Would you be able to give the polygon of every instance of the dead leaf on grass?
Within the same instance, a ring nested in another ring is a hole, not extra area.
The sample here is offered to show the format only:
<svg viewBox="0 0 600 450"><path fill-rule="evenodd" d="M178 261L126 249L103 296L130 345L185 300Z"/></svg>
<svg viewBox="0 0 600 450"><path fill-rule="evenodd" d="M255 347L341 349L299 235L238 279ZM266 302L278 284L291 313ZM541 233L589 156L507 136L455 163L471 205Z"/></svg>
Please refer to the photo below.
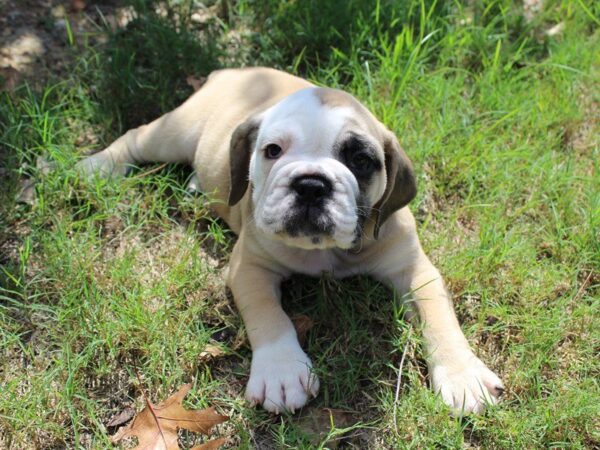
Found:
<svg viewBox="0 0 600 450"><path fill-rule="evenodd" d="M127 437L138 437L138 444L134 450L150 449L155 450L179 450L177 430L182 429L208 435L212 427L225 421L229 417L217 413L213 407L201 410L187 410L183 408L182 401L191 388L191 384L185 384L178 391L162 403L154 405L146 398L146 406L135 418L130 424L120 429L111 439L114 444ZM206 450L215 449L227 442L223 437L192 448L192 450Z"/></svg>
<svg viewBox="0 0 600 450"><path fill-rule="evenodd" d="M70 7L70 8L73 12L78 13L82 11L86 8L86 2L83 0L71 0Z"/></svg>
<svg viewBox="0 0 600 450"><path fill-rule="evenodd" d="M196 78L193 76L188 76L186 79L187 84L193 88L195 92L196 91L200 89L203 86L207 79L206 77Z"/></svg>
<svg viewBox="0 0 600 450"><path fill-rule="evenodd" d="M24 178L19 181L19 191L16 197L16 201L19 203L23 203L31 205L35 204L36 200L36 191L35 189L37 181L33 178ZM48 175L56 166L56 163L50 161L43 156L39 156L36 160L36 169L38 174L42 176ZM27 170L28 166L24 164L21 169Z"/></svg>
<svg viewBox="0 0 600 450"><path fill-rule="evenodd" d="M559 22L559 23L546 30L545 33L547 36L552 37L562 34L565 28L565 22Z"/></svg>
<svg viewBox="0 0 600 450"><path fill-rule="evenodd" d="M14 90L19 84L22 78L22 73L10 66L6 67L0 67L0 91L6 91L10 92Z"/></svg>
<svg viewBox="0 0 600 450"><path fill-rule="evenodd" d="M111 419L106 425L108 427L115 427L123 424L127 422L132 419L135 415L135 408L127 407L122 411Z"/></svg>
<svg viewBox="0 0 600 450"><path fill-rule="evenodd" d="M222 356L224 353L221 347L211 344L207 344L204 349L199 355L200 362L206 362L214 358Z"/></svg>
<svg viewBox="0 0 600 450"><path fill-rule="evenodd" d="M35 186L36 184L34 179L21 179L19 182L19 191L16 197L16 202L31 205L35 204Z"/></svg>

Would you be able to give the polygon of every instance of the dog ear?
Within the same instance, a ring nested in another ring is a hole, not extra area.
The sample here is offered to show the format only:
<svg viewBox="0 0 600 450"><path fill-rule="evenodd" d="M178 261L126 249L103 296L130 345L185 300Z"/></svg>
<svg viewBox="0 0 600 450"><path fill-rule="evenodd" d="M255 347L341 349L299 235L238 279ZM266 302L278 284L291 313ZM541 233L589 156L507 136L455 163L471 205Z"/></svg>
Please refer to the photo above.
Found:
<svg viewBox="0 0 600 450"><path fill-rule="evenodd" d="M229 157L230 167L230 189L228 201L228 205L232 206L238 203L244 195L249 185L249 169L250 161L254 145L257 137L260 121L257 117L252 116L237 127L232 135L230 143L230 153Z"/></svg>
<svg viewBox="0 0 600 450"><path fill-rule="evenodd" d="M381 225L388 219L391 214L405 206L415 197L417 191L415 175L413 169L412 164L405 152L404 152L394 134L385 129L384 141L385 171L386 169L387 182L385 190L379 202L373 208L375 221L374 236L377 240Z"/></svg>

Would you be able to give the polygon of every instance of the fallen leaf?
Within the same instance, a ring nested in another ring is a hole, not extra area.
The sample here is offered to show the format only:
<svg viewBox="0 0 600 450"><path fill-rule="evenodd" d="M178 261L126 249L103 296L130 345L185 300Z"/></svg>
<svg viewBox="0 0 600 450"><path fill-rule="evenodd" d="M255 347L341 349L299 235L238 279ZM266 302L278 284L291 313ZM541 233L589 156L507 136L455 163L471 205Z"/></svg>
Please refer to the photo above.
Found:
<svg viewBox="0 0 600 450"><path fill-rule="evenodd" d="M19 190L15 200L19 203L22 203L32 205L35 203L36 194L35 193L35 180L27 178L29 179L21 179L19 182Z"/></svg>
<svg viewBox="0 0 600 450"><path fill-rule="evenodd" d="M24 178L19 181L19 191L16 197L16 201L19 203L23 203L31 205L35 204L36 200L36 180L33 178ZM56 164L48 160L43 156L39 156L36 160L36 169L39 175L47 175L55 168ZM26 164L21 167L27 170L27 166Z"/></svg>
<svg viewBox="0 0 600 450"><path fill-rule="evenodd" d="M207 344L204 349L199 355L199 359L204 362L206 362L212 359L223 355L223 351L221 347L211 344Z"/></svg>
<svg viewBox="0 0 600 450"><path fill-rule="evenodd" d="M13 91L17 86L20 82L22 78L22 74L16 69L10 66L0 68L0 91Z"/></svg>
<svg viewBox="0 0 600 450"><path fill-rule="evenodd" d="M49 160L45 157L43 156L39 156L36 160L36 168L41 175L48 175L52 170L56 168L56 162L53 162Z"/></svg>
<svg viewBox="0 0 600 450"><path fill-rule="evenodd" d="M206 77L196 78L192 76L188 76L186 79L187 84L193 88L195 92L196 91L200 89L206 81L207 79Z"/></svg>
<svg viewBox="0 0 600 450"><path fill-rule="evenodd" d="M247 343L247 337L244 331L240 327L234 339L233 344L230 345L231 350L236 351L241 348L241 347Z"/></svg>
<svg viewBox="0 0 600 450"><path fill-rule="evenodd" d="M301 346L303 346L306 340L307 334L309 330L313 328L315 322L308 316L303 314L299 314L291 318L293 324L297 334L298 340Z"/></svg>
<svg viewBox="0 0 600 450"><path fill-rule="evenodd" d="M187 410L183 408L182 401L192 387L189 383L181 387L178 391L162 403L154 405L146 398L146 406L129 425L122 427L111 439L112 443L116 443L127 437L138 437L138 446L133 450L179 450L177 430L183 429L204 434L208 434L213 426L224 422L229 418L217 413L213 407L201 410ZM196 450L201 449L205 450L214 449L225 443L225 439L217 439L195 447Z"/></svg>
<svg viewBox="0 0 600 450"><path fill-rule="evenodd" d="M86 2L83 0L72 0L70 6L71 10L74 12L78 13L84 10L86 6Z"/></svg>
<svg viewBox="0 0 600 450"><path fill-rule="evenodd" d="M122 411L111 419L106 425L108 427L113 427L121 425L127 422L135 416L135 409L131 408L132 407L127 407Z"/></svg>
<svg viewBox="0 0 600 450"><path fill-rule="evenodd" d="M564 22L560 22L546 31L545 34L550 37L551 37L562 34L565 28L565 24Z"/></svg>

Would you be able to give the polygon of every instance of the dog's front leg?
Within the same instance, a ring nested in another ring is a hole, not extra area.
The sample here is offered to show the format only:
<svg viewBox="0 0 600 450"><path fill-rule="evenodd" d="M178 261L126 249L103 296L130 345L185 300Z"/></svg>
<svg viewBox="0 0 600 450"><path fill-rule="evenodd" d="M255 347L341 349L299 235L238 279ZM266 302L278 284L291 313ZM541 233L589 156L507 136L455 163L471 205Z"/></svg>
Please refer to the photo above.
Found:
<svg viewBox="0 0 600 450"><path fill-rule="evenodd" d="M253 404L261 403L266 410L276 413L287 411L293 412L306 404L310 397L318 395L319 381L312 371L311 361L300 346L293 324L281 307L280 296L280 285L282 275L270 270L269 266L263 264L244 247L244 240L241 236L232 253L229 272L228 283L232 291L236 305L242 316L253 352L250 377L246 389L246 399Z"/></svg>
<svg viewBox="0 0 600 450"><path fill-rule="evenodd" d="M455 314L451 300L438 271L419 248L415 260L411 267L395 274L386 280L398 290L404 292L410 289L412 296L409 312L416 310L423 332L432 388L453 410L455 414L483 411L487 403L495 403L503 390L502 382L473 352L461 329Z"/></svg>

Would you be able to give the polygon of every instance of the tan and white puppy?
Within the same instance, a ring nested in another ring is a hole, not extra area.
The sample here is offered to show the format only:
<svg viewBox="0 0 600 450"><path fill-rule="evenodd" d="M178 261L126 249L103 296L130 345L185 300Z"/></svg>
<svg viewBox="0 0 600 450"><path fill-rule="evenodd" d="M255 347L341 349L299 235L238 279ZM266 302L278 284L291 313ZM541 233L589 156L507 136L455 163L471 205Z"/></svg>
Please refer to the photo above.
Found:
<svg viewBox="0 0 600 450"><path fill-rule="evenodd" d="M475 356L460 328L442 278L421 249L411 212L405 207L415 195L416 188L412 165L394 135L354 98L343 91L317 87L304 80L273 69L251 68L214 72L203 87L178 108L147 125L131 130L104 150L78 163L84 173L125 174L129 166L146 162L182 162L191 164L195 171L189 187L211 194L216 200L211 206L239 237L231 255L228 283L245 324L254 355L245 398L273 412L293 411L305 405L311 396L317 396L319 381L312 371L311 361L299 345L293 325L280 304L280 282L295 272L316 276L326 271L338 277L367 273L401 293L412 292L411 307L422 323L432 387L456 411L482 411L487 403L495 403L502 390L502 381Z"/></svg>

